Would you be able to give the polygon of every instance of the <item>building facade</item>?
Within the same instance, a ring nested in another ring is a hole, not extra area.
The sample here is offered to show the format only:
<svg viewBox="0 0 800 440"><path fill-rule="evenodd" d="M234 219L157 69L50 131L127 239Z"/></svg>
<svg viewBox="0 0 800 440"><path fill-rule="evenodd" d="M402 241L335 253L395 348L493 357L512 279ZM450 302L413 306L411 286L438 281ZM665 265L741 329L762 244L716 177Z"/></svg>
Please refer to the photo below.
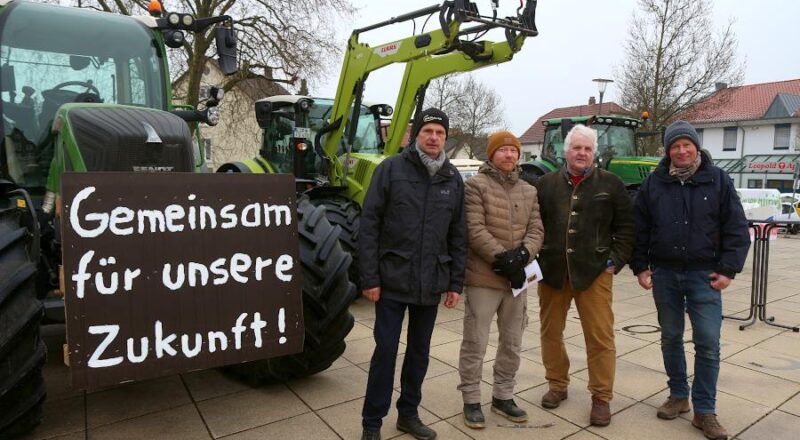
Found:
<svg viewBox="0 0 800 440"><path fill-rule="evenodd" d="M727 171L738 188L774 188L784 192L792 192L798 185L798 174L800 170L800 79L786 81L729 87L719 84L715 92L682 114L680 118L688 121L696 127L703 147L710 153L716 164Z"/></svg>

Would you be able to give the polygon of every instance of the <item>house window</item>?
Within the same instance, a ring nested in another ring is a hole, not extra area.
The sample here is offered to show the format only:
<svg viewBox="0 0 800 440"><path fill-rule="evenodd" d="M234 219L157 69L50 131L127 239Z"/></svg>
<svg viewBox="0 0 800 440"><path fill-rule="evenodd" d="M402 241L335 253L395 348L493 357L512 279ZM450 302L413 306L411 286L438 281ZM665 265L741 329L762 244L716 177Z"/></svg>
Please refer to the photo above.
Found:
<svg viewBox="0 0 800 440"><path fill-rule="evenodd" d="M528 161L531 159L531 152L523 152L522 160L523 162Z"/></svg>
<svg viewBox="0 0 800 440"><path fill-rule="evenodd" d="M735 151L737 146L737 135L738 129L735 127L724 127L723 146L723 151Z"/></svg>
<svg viewBox="0 0 800 440"><path fill-rule="evenodd" d="M763 184L762 180L760 179L749 179L747 182L747 187L752 189L757 188L762 188Z"/></svg>
<svg viewBox="0 0 800 440"><path fill-rule="evenodd" d="M774 145L774 150L788 150L790 141L790 124L775 124Z"/></svg>
<svg viewBox="0 0 800 440"><path fill-rule="evenodd" d="M775 180L771 179L767 181L766 188L772 188L780 190L782 192L792 192L792 180Z"/></svg>
<svg viewBox="0 0 800 440"><path fill-rule="evenodd" d="M701 129L696 129L697 135L698 135L698 139L702 147L703 141L704 129L700 128Z"/></svg>

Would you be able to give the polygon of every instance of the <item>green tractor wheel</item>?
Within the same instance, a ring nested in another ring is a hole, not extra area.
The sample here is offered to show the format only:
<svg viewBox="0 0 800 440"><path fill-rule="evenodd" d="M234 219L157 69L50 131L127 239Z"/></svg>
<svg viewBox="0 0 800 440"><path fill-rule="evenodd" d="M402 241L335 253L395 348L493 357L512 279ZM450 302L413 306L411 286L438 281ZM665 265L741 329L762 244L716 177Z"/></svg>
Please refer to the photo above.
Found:
<svg viewBox="0 0 800 440"><path fill-rule="evenodd" d="M539 178L548 172L544 167L538 164L524 163L520 165L520 169L519 178L527 182L532 185L535 185Z"/></svg>
<svg viewBox="0 0 800 440"><path fill-rule="evenodd" d="M296 354L224 367L224 371L245 382L253 385L308 376L326 370L344 351L346 345L344 339L353 327L354 319L348 309L356 295L355 286L348 279L348 269L352 260L350 255L343 251L339 241L340 227L331 225L327 218L325 206L315 206L304 196L298 202L298 229L300 237L300 255L303 277L303 305L305 329L305 340L303 352Z"/></svg>
<svg viewBox="0 0 800 440"><path fill-rule="evenodd" d="M36 265L30 258L27 248L29 237L27 229L20 224L21 211L12 208L0 210L0 439L13 438L30 431L42 421L42 407L46 394L42 371L46 358L46 348L40 337L40 323L43 307L36 295L35 284Z"/></svg>
<svg viewBox="0 0 800 440"><path fill-rule="evenodd" d="M344 251L352 256L352 263L349 270L349 274L350 280L356 285L356 292L360 292L358 256L358 240L361 210L355 202L343 197L333 197L331 198L323 198L311 199L311 203L317 206L325 206L327 219L334 226L341 226L341 231L339 241Z"/></svg>

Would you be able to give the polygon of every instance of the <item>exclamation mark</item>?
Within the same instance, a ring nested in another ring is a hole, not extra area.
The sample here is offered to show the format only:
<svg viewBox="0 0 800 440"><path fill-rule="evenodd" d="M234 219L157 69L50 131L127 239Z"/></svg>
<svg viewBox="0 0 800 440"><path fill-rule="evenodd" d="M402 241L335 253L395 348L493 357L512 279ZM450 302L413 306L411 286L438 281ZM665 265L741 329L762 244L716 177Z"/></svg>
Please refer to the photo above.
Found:
<svg viewBox="0 0 800 440"><path fill-rule="evenodd" d="M279 312L278 323L279 331L282 335L285 331L285 309L281 308ZM283 344L287 341L286 337L282 336L281 336L279 340L279 344Z"/></svg>

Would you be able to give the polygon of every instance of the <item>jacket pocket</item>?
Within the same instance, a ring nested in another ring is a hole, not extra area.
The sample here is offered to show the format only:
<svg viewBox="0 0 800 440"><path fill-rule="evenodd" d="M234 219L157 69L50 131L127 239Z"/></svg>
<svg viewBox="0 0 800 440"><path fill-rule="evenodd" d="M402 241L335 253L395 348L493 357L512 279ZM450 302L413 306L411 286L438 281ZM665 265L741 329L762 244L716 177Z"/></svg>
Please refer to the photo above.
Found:
<svg viewBox="0 0 800 440"><path fill-rule="evenodd" d="M401 293L408 293L411 289L411 258L412 252L404 252L392 250L386 250L381 252L379 266L381 283L381 287L394 292Z"/></svg>
<svg viewBox="0 0 800 440"><path fill-rule="evenodd" d="M452 259L449 255L439 255L437 263L437 276L433 294L439 294L449 290L450 280L450 275Z"/></svg>

